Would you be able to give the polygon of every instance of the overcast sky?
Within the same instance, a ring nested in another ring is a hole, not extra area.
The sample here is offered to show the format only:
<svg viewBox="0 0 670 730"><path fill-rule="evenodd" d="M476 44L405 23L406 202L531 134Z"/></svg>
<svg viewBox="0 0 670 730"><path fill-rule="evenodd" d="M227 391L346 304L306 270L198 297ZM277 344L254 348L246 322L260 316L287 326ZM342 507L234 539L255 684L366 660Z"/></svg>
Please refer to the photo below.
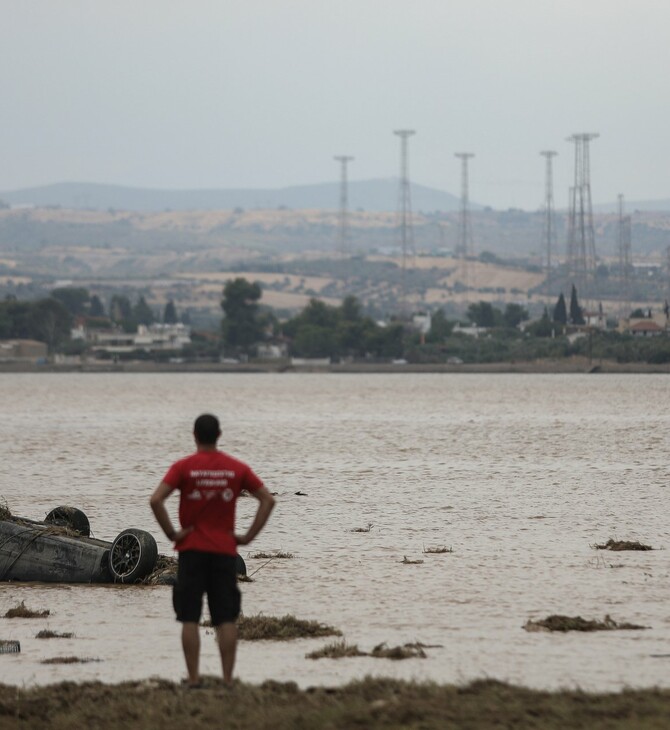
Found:
<svg viewBox="0 0 670 730"><path fill-rule="evenodd" d="M475 152L470 174L470 199L499 208L538 208L544 197L544 149L555 149L555 196L557 207L564 207L573 170L572 147L565 139L574 132L600 132L591 146L593 202L612 202L621 191L630 200L670 198L670 100L667 77L670 60L670 2L664 0L267 0L0 0L0 191L67 180L165 188L275 187L337 180L340 171L332 155L354 155L349 177L358 180L399 175L399 140L391 132L399 127L417 130L409 145L411 181L460 194L460 168L454 152Z"/></svg>

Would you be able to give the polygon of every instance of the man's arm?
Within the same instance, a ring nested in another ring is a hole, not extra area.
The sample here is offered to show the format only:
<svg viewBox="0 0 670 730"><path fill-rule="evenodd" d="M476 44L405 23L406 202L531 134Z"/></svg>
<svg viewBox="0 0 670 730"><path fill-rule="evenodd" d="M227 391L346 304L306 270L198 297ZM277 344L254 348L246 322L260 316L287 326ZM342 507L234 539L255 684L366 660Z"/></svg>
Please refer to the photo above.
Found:
<svg viewBox="0 0 670 730"><path fill-rule="evenodd" d="M255 497L259 502L258 508L252 524L244 535L234 535L238 545L244 545L248 544L258 535L265 525L275 505L275 499L265 487L261 487L250 492L251 496Z"/></svg>
<svg viewBox="0 0 670 730"><path fill-rule="evenodd" d="M173 526L164 503L173 491L173 487L162 481L152 495L150 499L150 505L158 523L169 540L178 543L186 537L189 533L193 531L193 527L176 530Z"/></svg>

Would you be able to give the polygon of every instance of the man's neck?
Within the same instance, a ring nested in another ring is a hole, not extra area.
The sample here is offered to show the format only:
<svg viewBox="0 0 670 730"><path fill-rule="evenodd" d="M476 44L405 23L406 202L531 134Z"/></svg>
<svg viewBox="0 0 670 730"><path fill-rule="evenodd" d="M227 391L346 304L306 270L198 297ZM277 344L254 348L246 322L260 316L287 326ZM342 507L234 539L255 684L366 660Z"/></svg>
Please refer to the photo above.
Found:
<svg viewBox="0 0 670 730"><path fill-rule="evenodd" d="M200 452L213 452L217 451L217 447L216 444L212 445L206 444L208 445L202 444L197 444L197 451Z"/></svg>

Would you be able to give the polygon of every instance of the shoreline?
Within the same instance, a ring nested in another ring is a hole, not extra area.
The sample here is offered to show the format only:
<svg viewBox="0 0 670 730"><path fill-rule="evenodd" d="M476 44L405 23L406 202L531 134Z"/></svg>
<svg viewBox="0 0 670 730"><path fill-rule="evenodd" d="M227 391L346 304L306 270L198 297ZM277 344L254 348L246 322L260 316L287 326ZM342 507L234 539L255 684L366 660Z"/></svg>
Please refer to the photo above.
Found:
<svg viewBox="0 0 670 730"><path fill-rule="evenodd" d="M615 693L587 693L580 690L543 691L516 686L489 679L479 680L463 685L441 685L370 677L338 687L311 687L301 691L293 682L266 681L260 685L237 683L232 690L224 688L217 677L205 677L203 689L190 690L177 683L155 677L147 680L109 684L94 682L68 682L28 688L0 684L0 723L6 730L49 727L55 730L88 726L113 730L130 727L140 730L159 727L188 727L193 729L219 727L223 716L230 718L230 726L238 729L271 727L275 730L288 730L294 728L342 728L349 727L384 728L414 727L423 729L511 727L553 729L577 727L641 730L666 727L670 709L670 689L628 689Z"/></svg>
<svg viewBox="0 0 670 730"><path fill-rule="evenodd" d="M418 374L422 373L433 374L443 373L490 374L516 373L523 374L670 374L670 363L654 364L635 362L623 363L575 357L563 360L552 360L459 364L365 363L307 364L293 365L284 361L279 362L229 363L207 362L162 363L139 361L132 361L121 363L102 362L62 363L0 362L0 373L209 373L245 373L249 374L268 373L376 374L405 373Z"/></svg>

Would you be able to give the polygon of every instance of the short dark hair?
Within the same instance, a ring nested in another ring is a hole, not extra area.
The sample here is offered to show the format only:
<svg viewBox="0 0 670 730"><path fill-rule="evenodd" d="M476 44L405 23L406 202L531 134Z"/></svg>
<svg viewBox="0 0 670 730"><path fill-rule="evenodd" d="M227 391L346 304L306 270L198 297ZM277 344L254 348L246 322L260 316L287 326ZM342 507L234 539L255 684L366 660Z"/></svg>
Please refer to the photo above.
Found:
<svg viewBox="0 0 670 730"><path fill-rule="evenodd" d="M218 420L214 415L208 414L203 414L196 419L194 425L194 435L197 442L204 445L215 445L221 434L220 425Z"/></svg>

